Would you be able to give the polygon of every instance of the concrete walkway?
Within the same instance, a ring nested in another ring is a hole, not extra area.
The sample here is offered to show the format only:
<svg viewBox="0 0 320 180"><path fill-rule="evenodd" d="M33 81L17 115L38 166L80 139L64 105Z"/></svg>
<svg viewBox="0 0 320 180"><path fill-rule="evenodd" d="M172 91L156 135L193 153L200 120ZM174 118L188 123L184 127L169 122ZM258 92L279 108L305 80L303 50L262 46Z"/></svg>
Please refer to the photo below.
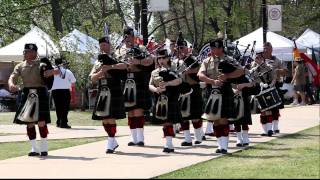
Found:
<svg viewBox="0 0 320 180"><path fill-rule="evenodd" d="M120 145L115 154L105 154L105 142L103 141L58 150L49 152L49 156L45 158L31 158L26 156L0 161L0 178L110 178L150 178L201 162L220 156L214 153L216 146L215 138L211 137L201 145L190 147L183 147L179 146L183 139L180 134L174 141L176 153L168 154L162 153L162 147L164 140L162 137L162 131L160 127L147 127L145 137L146 147L129 147L126 145L130 139L128 135L117 139ZM287 108L281 111L280 128L281 132L280 136L295 133L301 130L319 125L319 106L305 106L301 107ZM277 137L260 137L261 129L258 115L253 115L253 124L250 128L251 145L268 141ZM234 152L242 149L235 147L235 138L233 134L231 140L229 152Z"/></svg>

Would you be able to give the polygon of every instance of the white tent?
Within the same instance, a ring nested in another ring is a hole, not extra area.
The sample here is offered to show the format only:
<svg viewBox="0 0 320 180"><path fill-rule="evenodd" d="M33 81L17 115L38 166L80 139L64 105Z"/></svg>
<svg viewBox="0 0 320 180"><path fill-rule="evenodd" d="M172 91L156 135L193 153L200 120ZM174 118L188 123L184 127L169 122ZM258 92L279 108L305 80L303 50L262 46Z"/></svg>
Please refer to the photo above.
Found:
<svg viewBox="0 0 320 180"><path fill-rule="evenodd" d="M73 31L65 36L60 40L60 44L62 51L74 52L79 53L86 53L97 54L99 51L99 42L95 39L81 32L76 29L73 30Z"/></svg>
<svg viewBox="0 0 320 180"><path fill-rule="evenodd" d="M30 30L30 31L20 38L12 43L2 48L0 48L0 62L3 61L22 61L23 59L23 55L24 45L27 43L33 43L37 45L38 49L38 54L41 56L49 56L58 55L59 51L57 47L54 43L50 38L49 35L44 32L39 28L35 26Z"/></svg>
<svg viewBox="0 0 320 180"><path fill-rule="evenodd" d="M267 34L267 41L271 43L273 47L273 54L277 56L280 59L286 61L292 61L293 59L293 54L294 42L291 40L275 33L268 31ZM250 48L248 49L247 53L250 53L252 46L252 45L255 40L256 42L255 50L258 51L263 50L263 31L262 27L241 38L233 42L239 41L239 43L238 47L241 52L243 52L246 48L248 44L251 44ZM303 46L298 43L297 44L297 45L300 50L300 52L305 51L303 50Z"/></svg>
<svg viewBox="0 0 320 180"><path fill-rule="evenodd" d="M312 48L312 47L316 48L320 48L320 34L317 33L308 28L309 29L306 29L304 33L296 40L296 42L308 48Z"/></svg>

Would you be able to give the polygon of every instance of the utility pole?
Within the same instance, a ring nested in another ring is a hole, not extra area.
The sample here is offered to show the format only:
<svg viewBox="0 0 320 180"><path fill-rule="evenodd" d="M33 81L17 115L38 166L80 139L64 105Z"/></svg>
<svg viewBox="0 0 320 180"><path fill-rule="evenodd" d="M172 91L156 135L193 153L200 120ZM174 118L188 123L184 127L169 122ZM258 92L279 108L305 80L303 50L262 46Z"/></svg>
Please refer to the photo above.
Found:
<svg viewBox="0 0 320 180"><path fill-rule="evenodd" d="M148 41L148 13L147 0L141 0L141 33L143 37L143 41L144 45L147 45Z"/></svg>
<svg viewBox="0 0 320 180"><path fill-rule="evenodd" d="M267 20L268 22L267 11L267 7L266 0L262 0L262 5L261 3L262 9L262 15L263 31L263 43L266 43L267 41L267 33L268 27Z"/></svg>

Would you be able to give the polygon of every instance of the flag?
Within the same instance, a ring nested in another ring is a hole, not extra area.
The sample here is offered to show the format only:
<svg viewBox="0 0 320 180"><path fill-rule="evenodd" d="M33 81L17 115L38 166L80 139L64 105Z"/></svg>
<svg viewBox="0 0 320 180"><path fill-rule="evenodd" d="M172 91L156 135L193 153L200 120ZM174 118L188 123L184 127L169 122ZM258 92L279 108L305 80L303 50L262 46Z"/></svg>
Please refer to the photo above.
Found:
<svg viewBox="0 0 320 180"><path fill-rule="evenodd" d="M317 63L311 59L304 53L300 53L300 57L302 58L305 63L305 64L308 68L308 69L312 75L313 77L313 81L315 85L320 85L319 79L320 77L320 68L318 68Z"/></svg>

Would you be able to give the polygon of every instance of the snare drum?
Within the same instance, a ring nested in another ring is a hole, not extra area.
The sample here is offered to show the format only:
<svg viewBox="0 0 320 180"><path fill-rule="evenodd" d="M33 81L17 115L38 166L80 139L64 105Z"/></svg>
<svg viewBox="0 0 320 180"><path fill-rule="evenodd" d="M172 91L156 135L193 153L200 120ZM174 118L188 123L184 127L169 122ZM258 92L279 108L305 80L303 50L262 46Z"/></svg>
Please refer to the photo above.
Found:
<svg viewBox="0 0 320 180"><path fill-rule="evenodd" d="M255 97L257 100L258 104L260 108L260 111L263 112L274 108L277 107L282 104L282 101L278 93L278 92L275 87L273 87L262 91L260 94Z"/></svg>

